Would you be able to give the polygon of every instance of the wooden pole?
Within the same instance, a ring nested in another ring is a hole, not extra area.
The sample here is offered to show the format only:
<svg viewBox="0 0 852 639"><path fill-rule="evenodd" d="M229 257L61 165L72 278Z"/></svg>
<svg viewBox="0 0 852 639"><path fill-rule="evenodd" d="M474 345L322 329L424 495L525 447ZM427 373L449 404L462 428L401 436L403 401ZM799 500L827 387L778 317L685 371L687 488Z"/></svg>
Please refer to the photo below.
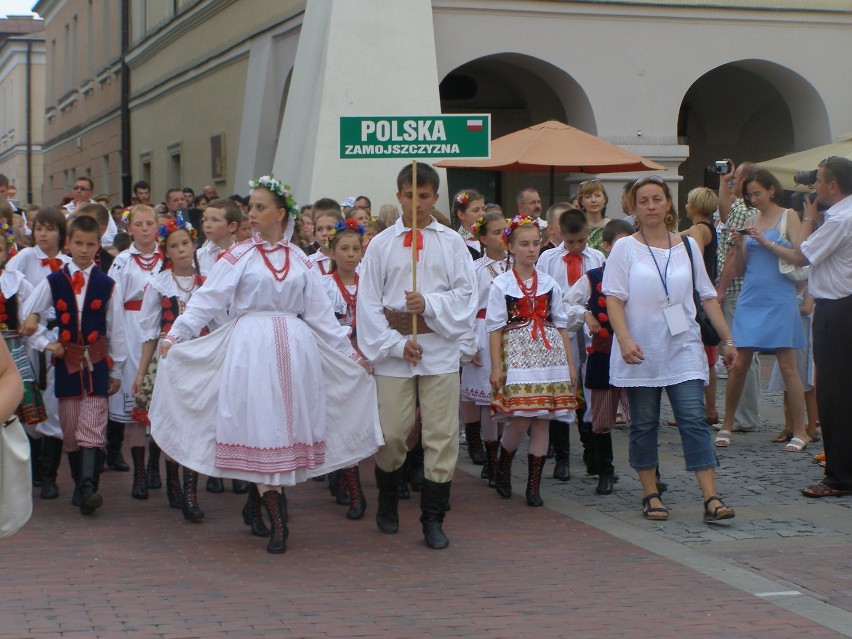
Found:
<svg viewBox="0 0 852 639"><path fill-rule="evenodd" d="M418 240L417 207L418 202L417 187L417 161L412 159L412 173L411 186L412 190L411 217L412 221L411 236L411 262L412 284L412 293L417 293L417 272L418 250ZM412 342L417 345L417 314L412 314L412 319L411 323L412 329Z"/></svg>

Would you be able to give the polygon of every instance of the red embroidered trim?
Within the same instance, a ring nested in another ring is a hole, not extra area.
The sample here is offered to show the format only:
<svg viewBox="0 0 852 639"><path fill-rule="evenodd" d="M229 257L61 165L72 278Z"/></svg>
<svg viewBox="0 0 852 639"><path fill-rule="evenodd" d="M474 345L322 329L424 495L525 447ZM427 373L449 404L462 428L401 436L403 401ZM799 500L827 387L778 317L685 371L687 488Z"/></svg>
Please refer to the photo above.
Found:
<svg viewBox="0 0 852 639"><path fill-rule="evenodd" d="M325 462L325 441L310 444L299 442L289 446L270 448L258 448L240 444L216 443L216 466L223 468L242 470L251 472L270 473L291 472L301 468L315 468Z"/></svg>
<svg viewBox="0 0 852 639"><path fill-rule="evenodd" d="M289 346L287 321L284 317L272 317L273 333L278 371L279 384L286 414L286 422L288 430L288 441L294 440L293 427L294 417L292 387L293 380L291 368L291 360Z"/></svg>

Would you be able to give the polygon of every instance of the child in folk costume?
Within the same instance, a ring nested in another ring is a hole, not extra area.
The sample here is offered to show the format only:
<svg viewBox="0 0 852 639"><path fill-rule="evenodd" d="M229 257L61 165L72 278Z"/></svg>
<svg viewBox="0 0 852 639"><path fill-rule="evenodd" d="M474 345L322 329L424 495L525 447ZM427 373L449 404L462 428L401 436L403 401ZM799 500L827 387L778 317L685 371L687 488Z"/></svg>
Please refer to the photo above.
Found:
<svg viewBox="0 0 852 639"><path fill-rule="evenodd" d="M136 205L130 209L127 215L129 225L128 230L133 239L132 247L116 256L108 275L119 284L124 312L124 321L128 344L127 363L124 369L121 391L110 398L110 419L125 430L130 445L134 476L131 494L133 498L143 500L148 498L148 488L161 488L159 471L159 449L153 441L150 446L151 458L146 469L145 460L147 443L146 428L133 420L132 413L135 399L132 390L140 360L143 340L140 322L143 294L153 275L159 271L162 264L162 256L157 243L157 218L153 209L146 205Z"/></svg>
<svg viewBox="0 0 852 639"><path fill-rule="evenodd" d="M214 265L204 286L194 293L182 315L176 319L160 347L160 362L149 414L153 438L180 464L206 474L255 481L273 526L267 552L285 553L288 534L283 487L357 463L375 452L382 441L378 421L374 382L357 363L361 358L348 340L348 329L338 324L318 274L301 250L290 243L296 207L287 188L269 175L251 182L249 219L256 236L233 247ZM226 307L231 321L207 336L191 340ZM258 505L248 519L262 517ZM317 388L328 388L327 394L317 394Z"/></svg>
<svg viewBox="0 0 852 639"><path fill-rule="evenodd" d="M541 236L537 221L525 215L519 215L512 219L504 234L508 251L514 259L514 267L493 280L489 294L486 319L491 359L490 383L494 391L492 407L496 413L511 417L510 425L504 429L499 452L496 485L497 492L503 499L511 496L511 464L519 444L526 431L530 433L526 498L528 505L538 507L543 505L539 492L541 477L548 446L549 419L566 415L577 406L574 392L576 375L561 290L553 278L535 267L541 243Z"/></svg>
<svg viewBox="0 0 852 639"><path fill-rule="evenodd" d="M342 326L347 326L350 330L349 338L356 350L356 306L359 276L356 271L363 255L362 241L366 228L351 218L337 224L329 237L328 244L331 251L331 272L321 278L332 305L335 315ZM360 480L359 466L355 466L332 473L329 477L330 486L339 504L350 506L346 514L348 520L362 519L367 505Z"/></svg>
<svg viewBox="0 0 852 639"><path fill-rule="evenodd" d="M604 254L587 245L589 229L585 214L577 208L569 207L558 216L558 224L562 241L556 248L546 252L539 259L537 268L551 276L565 294L589 269L599 267L604 262ZM550 431L554 446L555 462L553 477L561 481L568 481L570 477L569 459L570 445L568 426L565 422L574 421L573 416L569 419L551 419ZM593 460L593 452L591 439L593 415L589 407L580 405L577 411L577 424L583 449L583 458L589 475L597 475ZM585 360L585 338L582 331L570 330L572 354L582 380ZM575 323L578 330L583 326L581 319Z"/></svg>
<svg viewBox="0 0 852 639"><path fill-rule="evenodd" d="M235 242L234 235L238 230L243 213L241 209L232 199L217 198L209 202L203 213L202 228L207 241L196 251L196 258L202 274L208 273L214 265Z"/></svg>
<svg viewBox="0 0 852 639"><path fill-rule="evenodd" d="M473 361L463 366L461 374L461 395L463 408L466 402L475 406L477 418L477 435L481 424L481 433L486 460L480 477L488 480L490 487L495 487L495 478L498 448L498 424L490 415L491 387L489 379L491 364L488 336L485 327L486 308L492 281L507 269L506 251L503 241L503 233L506 227L506 221L501 212L493 211L479 217L471 228L473 234L479 241L483 249L483 256L474 262L474 266L478 285L478 306L475 323L475 330L477 342L477 353ZM468 432L468 447L471 448L471 436Z"/></svg>
<svg viewBox="0 0 852 639"><path fill-rule="evenodd" d="M27 316L23 332L29 335L51 308L56 312L60 338L44 347L55 356L55 392L59 400L59 416L75 486L75 495L72 503L79 504L82 514L91 514L102 505L102 497L97 493L100 472L104 459L103 448L108 409L108 396L117 392L121 383L121 374L127 350L122 313L120 287L94 265L94 257L100 245L100 230L97 222L88 216L78 216L71 221L68 232L68 245L73 261L47 277L36 289L25 305L24 312Z"/></svg>
<svg viewBox="0 0 852 639"><path fill-rule="evenodd" d="M133 393L136 399L132 416L135 422L150 428L148 411L155 381L157 368L156 349L159 339L167 334L176 318L182 313L194 292L200 287L204 280L195 257L195 244L196 232L192 225L180 218L173 218L158 228L158 239L165 258L162 269L152 277L145 290L139 320L143 342L140 361L133 387ZM170 507L181 509L185 518L190 521L199 521L205 516L198 504L197 489L198 473L188 468L184 468L182 488L178 462L166 457L166 491Z"/></svg>
<svg viewBox="0 0 852 639"><path fill-rule="evenodd" d="M29 341L30 361L37 375L46 414L45 420L33 427L24 425L30 437L34 486L40 481L41 499L56 499L59 495L56 479L62 456L62 431L59 420L58 401L54 390L55 378L50 361L43 350L47 344L57 340L56 319L52 309L46 313L43 322L49 332ZM20 272L34 289L48 276L70 261L69 257L59 251L65 244L67 223L64 212L57 207L45 207L37 213L33 222L34 247L23 249L9 259L6 269Z"/></svg>
<svg viewBox="0 0 852 639"><path fill-rule="evenodd" d="M626 392L623 388L613 387L609 382L609 367L613 330L608 317L605 297L602 293L602 283L605 264L600 267L588 270L567 292L565 298L570 323L572 317L582 317L591 335L590 345L587 349L584 383L589 392L590 411L592 415L592 448L599 479L596 494L607 495L612 493L615 476L613 462L613 450L611 432L616 420L620 399L624 406L628 406ZM603 247L608 254L616 240L634 234L632 225L623 220L614 220L607 223L602 236Z"/></svg>
<svg viewBox="0 0 852 639"><path fill-rule="evenodd" d="M374 365L382 428L386 442L376 455L376 476L379 493L376 521L381 533L397 534L399 525L398 506L407 439L415 418L415 402L420 399L425 478L421 490L421 523L426 545L434 549L446 548L450 543L442 528L458 453L459 382L458 371L463 358L471 358L475 352L475 337L472 328L477 305L476 282L471 257L459 234L439 223L430 213L438 198L439 176L433 168L418 162L414 179L412 166L407 164L397 176L397 197L404 214L396 223L375 237L361 264L357 307L359 348ZM416 259L418 291L412 291L412 256ZM412 228L416 211L417 229Z"/></svg>
<svg viewBox="0 0 852 639"><path fill-rule="evenodd" d="M318 208L315 204L313 213L314 219L314 235L315 241L318 245L318 250L309 256L309 260L315 265L321 275L325 275L329 273L331 257L331 251L328 245L328 239L336 224L345 221L339 210ZM326 202L333 203L333 200L324 199L320 202Z"/></svg>

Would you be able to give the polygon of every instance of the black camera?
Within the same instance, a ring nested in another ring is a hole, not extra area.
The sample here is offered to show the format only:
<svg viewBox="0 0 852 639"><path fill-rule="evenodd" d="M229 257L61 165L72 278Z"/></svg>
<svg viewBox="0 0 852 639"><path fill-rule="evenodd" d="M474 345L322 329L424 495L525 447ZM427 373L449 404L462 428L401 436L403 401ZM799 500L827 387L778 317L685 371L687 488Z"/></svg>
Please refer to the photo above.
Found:
<svg viewBox="0 0 852 639"><path fill-rule="evenodd" d="M749 235L749 230L745 228L741 229L736 229L736 232L740 234L741 235Z"/></svg>
<svg viewBox="0 0 852 639"><path fill-rule="evenodd" d="M807 171L802 171L795 174L793 178L795 183L800 185L811 186L817 181L818 169Z"/></svg>
<svg viewBox="0 0 852 639"><path fill-rule="evenodd" d="M707 170L712 173L715 173L719 175L723 175L727 174L731 172L733 168L732 162L725 160L721 161L716 161L710 165Z"/></svg>
<svg viewBox="0 0 852 639"><path fill-rule="evenodd" d="M803 211L805 201L811 203L815 201L817 197L817 193L806 193L798 191L795 191L790 194L789 203L789 207L797 211ZM816 209L823 211L827 209L827 207L819 202Z"/></svg>

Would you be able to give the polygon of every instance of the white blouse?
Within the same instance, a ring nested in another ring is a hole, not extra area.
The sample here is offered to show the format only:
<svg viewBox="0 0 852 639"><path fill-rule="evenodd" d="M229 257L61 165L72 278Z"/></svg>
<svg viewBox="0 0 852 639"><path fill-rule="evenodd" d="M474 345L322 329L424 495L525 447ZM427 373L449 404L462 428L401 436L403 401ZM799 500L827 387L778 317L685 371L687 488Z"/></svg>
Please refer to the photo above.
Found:
<svg viewBox="0 0 852 639"><path fill-rule="evenodd" d="M699 327L695 319L696 310L692 294L694 272L697 291L701 299L716 298L716 292L703 266L700 251L695 241L690 238L695 268L690 269L690 260L682 242L669 249L649 247L634 235L616 242L608 259L603 279L603 294L623 300L627 326L630 336L643 349L644 361L638 365L627 364L621 355L617 334L614 339L610 365L610 383L617 387L661 387L697 379L707 382L708 372L707 359L701 339ZM662 278L666 279L671 305L681 304L689 326L688 330L677 335L671 335L663 313L668 304Z"/></svg>
<svg viewBox="0 0 852 639"><path fill-rule="evenodd" d="M161 329L161 317L163 310L162 301L164 297L170 297L174 296L186 304L199 285L194 282L196 275L177 278L183 288L190 289L186 292L178 286L171 270L167 269L159 272L152 277L148 286L145 290L139 320L142 331L141 340L143 342L159 338ZM177 316L176 309L172 311Z"/></svg>
<svg viewBox="0 0 852 639"><path fill-rule="evenodd" d="M478 287L478 299L477 312L487 308L491 284L495 278L505 272L506 266L506 259L497 261L490 258L486 255L485 255L474 261L474 265Z"/></svg>

